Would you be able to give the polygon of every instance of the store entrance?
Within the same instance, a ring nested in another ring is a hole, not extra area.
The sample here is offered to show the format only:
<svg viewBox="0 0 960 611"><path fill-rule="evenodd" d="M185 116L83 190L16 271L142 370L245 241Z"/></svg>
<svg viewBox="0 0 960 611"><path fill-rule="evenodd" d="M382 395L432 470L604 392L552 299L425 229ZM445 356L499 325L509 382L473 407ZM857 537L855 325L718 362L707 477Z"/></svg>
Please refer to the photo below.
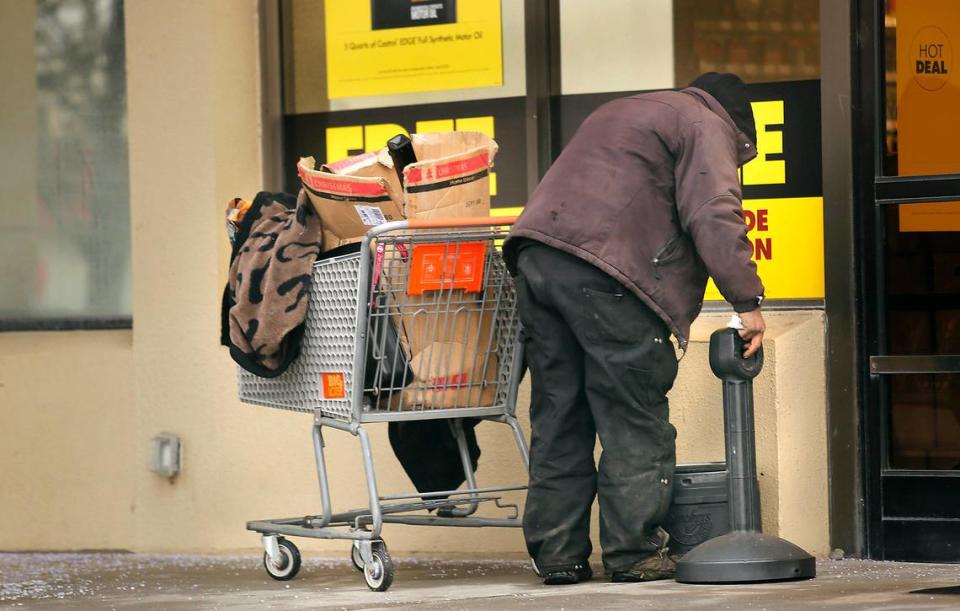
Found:
<svg viewBox="0 0 960 611"><path fill-rule="evenodd" d="M868 545L871 557L895 560L960 562L960 145L960 74L960 45L960 4L944 0L861 0L860 31L873 33L860 41L862 111L860 165L863 178L861 251L864 263L861 290L867 364L864 404Z"/></svg>

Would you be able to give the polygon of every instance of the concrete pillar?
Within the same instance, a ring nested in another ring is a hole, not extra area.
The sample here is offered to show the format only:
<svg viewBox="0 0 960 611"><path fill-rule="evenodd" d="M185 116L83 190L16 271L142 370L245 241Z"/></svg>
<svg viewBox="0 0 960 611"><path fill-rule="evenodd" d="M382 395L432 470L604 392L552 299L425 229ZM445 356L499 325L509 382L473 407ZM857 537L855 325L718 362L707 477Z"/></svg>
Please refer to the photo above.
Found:
<svg viewBox="0 0 960 611"><path fill-rule="evenodd" d="M226 521L199 517L198 510L215 513L253 493L226 448L242 445L249 456L256 457L241 422L253 411L236 406L234 376L228 355L218 345L220 299L228 256L223 210L230 196L253 197L261 184L258 25L256 0L222 0L205 2L134 0L126 2L130 170L133 265L134 386L138 415L137 445L145 466L149 439L158 432L167 431L183 435L184 471L173 483L137 466L137 548L142 549L210 549L220 537L243 530L242 519Z"/></svg>

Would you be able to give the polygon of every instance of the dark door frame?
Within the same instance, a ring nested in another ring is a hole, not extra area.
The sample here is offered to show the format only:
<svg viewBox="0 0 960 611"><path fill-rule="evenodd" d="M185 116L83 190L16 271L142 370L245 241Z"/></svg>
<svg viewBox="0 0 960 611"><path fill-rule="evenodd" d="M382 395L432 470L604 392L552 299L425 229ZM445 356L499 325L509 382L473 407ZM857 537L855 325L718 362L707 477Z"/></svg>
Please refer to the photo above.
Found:
<svg viewBox="0 0 960 611"><path fill-rule="evenodd" d="M861 256L856 202L863 201L856 184L853 144L857 130L855 117L864 114L858 105L857 0L820 0L821 44L821 91L823 191L824 203L825 309L827 321L826 349L830 523L831 547L843 549L848 555L861 556L865 554L862 412L863 360L861 354L861 314L857 305Z"/></svg>
<svg viewBox="0 0 960 611"><path fill-rule="evenodd" d="M855 342L858 374L850 378L860 385L860 407L863 489L863 552L871 558L930 561L960 561L960 553L948 542L960 535L960 513L945 506L955 507L958 494L944 488L945 478L960 478L960 472L911 471L891 469L888 458L889 374L926 374L956 370L960 360L955 356L906 356L889 354L887 345L885 267L886 206L895 205L960 200L960 175L896 177L883 175L885 106L884 0L856 0L852 32L856 46L853 76L853 141L858 143L853 155L854 228L858 259L856 293L859 342Z"/></svg>

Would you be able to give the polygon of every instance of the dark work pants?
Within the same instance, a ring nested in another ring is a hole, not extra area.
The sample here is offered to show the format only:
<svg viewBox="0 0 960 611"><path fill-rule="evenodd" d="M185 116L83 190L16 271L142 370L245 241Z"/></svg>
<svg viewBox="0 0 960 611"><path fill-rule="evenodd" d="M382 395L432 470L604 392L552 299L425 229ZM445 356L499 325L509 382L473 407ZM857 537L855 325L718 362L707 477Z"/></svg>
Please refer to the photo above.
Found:
<svg viewBox="0 0 960 611"><path fill-rule="evenodd" d="M532 243L519 250L517 283L519 315L524 326L526 354L532 379L530 477L523 526L528 550L541 572L563 570L584 564L592 550L589 534L591 506L596 494L600 503L600 539L606 572L623 571L658 548L657 529L669 508L675 460L675 428L668 422L667 394L677 375L677 361L667 327L650 309L609 275L580 259L539 243ZM603 449L598 468L595 463L594 450L598 435Z"/></svg>

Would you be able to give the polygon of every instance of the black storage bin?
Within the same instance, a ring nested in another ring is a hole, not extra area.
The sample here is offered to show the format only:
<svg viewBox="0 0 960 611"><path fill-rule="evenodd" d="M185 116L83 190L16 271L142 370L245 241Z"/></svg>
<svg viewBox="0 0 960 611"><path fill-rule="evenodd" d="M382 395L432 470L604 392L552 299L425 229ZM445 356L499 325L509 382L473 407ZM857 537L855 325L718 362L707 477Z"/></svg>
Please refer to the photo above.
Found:
<svg viewBox="0 0 960 611"><path fill-rule="evenodd" d="M673 500L664 527L671 535L669 546L671 554L683 554L705 541L720 535L730 532L730 518L726 477L727 473L725 462L677 465L673 485Z"/></svg>

